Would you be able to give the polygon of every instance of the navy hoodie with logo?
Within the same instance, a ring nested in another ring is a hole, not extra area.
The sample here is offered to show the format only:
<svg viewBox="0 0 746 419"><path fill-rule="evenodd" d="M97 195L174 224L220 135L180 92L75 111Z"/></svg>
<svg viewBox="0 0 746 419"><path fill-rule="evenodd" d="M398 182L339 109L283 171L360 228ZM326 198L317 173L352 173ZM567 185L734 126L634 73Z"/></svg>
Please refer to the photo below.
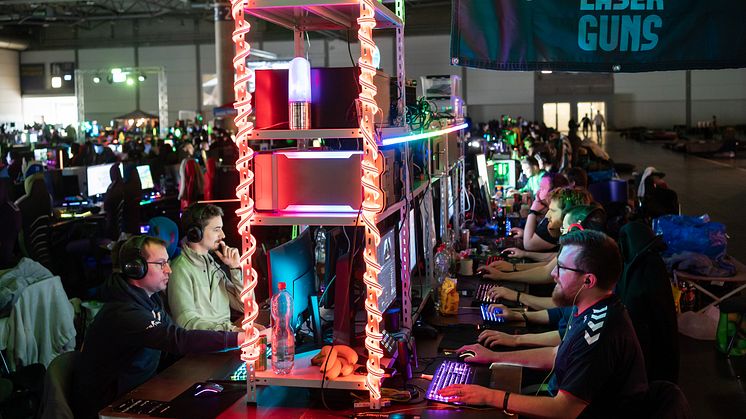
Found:
<svg viewBox="0 0 746 419"><path fill-rule="evenodd" d="M78 417L95 417L98 411L119 397L150 379L156 371L162 351L178 354L215 352L237 347L237 332L189 330L178 327L165 311L159 295L155 294L149 297L143 289L131 285L119 276L115 275L105 284L103 293L107 302L96 316L86 334L81 354L73 375L73 405Z"/></svg>

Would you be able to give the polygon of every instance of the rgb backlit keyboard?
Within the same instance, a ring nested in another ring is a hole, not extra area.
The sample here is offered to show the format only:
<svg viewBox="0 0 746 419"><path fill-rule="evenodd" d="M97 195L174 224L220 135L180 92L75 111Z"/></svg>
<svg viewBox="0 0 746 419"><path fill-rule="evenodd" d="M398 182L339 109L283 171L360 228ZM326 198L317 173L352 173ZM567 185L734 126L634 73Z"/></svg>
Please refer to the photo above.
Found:
<svg viewBox="0 0 746 419"><path fill-rule="evenodd" d="M481 304L480 308L482 320L485 322L498 323L505 323L505 318L499 316L497 315L502 313L502 310L498 308L491 310L489 308L489 304Z"/></svg>
<svg viewBox="0 0 746 419"><path fill-rule="evenodd" d="M475 383L476 374L477 372L475 367L460 361L450 360L445 360L438 368L435 373L426 394L426 399L438 402L449 403L454 403L447 397L443 397L438 394L440 390L453 384L470 384Z"/></svg>

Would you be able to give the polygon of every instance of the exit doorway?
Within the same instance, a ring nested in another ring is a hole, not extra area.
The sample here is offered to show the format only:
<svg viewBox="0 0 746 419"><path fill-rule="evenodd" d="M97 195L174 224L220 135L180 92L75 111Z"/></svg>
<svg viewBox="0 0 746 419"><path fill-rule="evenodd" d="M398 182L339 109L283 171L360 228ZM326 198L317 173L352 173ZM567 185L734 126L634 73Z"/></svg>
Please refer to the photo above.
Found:
<svg viewBox="0 0 746 419"><path fill-rule="evenodd" d="M577 102L577 108L578 122L580 126L579 128L585 136L589 136L589 134L592 134L595 128L593 122L595 116L598 110L601 114L605 120L607 119L606 104L605 102ZM591 121L589 129L589 133L583 132L582 119L586 114Z"/></svg>
<svg viewBox="0 0 746 419"><path fill-rule="evenodd" d="M564 132L568 132L568 123L571 117L571 106L569 102L562 102L558 103L543 103L543 122L548 127L552 127L559 131Z"/></svg>

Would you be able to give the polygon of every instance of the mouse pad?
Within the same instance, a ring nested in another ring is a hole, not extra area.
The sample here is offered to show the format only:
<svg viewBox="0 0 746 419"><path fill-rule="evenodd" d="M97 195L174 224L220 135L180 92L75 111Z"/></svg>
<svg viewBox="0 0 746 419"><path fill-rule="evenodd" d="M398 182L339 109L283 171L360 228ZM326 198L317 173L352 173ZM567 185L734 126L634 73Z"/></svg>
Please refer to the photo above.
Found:
<svg viewBox="0 0 746 419"><path fill-rule="evenodd" d="M162 417L177 418L193 418L197 419L206 418L215 418L242 397L246 394L246 386L244 382L239 385L231 385L223 384L224 390L220 393L205 397L193 397L197 384L199 383L194 383L185 391L179 395L170 402L171 409Z"/></svg>

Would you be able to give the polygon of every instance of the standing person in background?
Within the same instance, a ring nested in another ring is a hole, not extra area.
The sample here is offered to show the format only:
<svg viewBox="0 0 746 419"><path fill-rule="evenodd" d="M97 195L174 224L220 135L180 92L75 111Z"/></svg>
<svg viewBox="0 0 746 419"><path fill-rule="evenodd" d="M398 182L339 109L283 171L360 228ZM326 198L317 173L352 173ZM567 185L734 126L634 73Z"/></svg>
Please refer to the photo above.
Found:
<svg viewBox="0 0 746 419"><path fill-rule="evenodd" d="M593 120L596 128L596 131L599 144L600 143L602 142L602 129L606 124L604 116L599 112L601 111L597 111L597 113Z"/></svg>
<svg viewBox="0 0 746 419"><path fill-rule="evenodd" d="M583 137L586 138L589 136L590 127L591 125L591 121L587 113L586 113L584 117L581 120L582 127Z"/></svg>

